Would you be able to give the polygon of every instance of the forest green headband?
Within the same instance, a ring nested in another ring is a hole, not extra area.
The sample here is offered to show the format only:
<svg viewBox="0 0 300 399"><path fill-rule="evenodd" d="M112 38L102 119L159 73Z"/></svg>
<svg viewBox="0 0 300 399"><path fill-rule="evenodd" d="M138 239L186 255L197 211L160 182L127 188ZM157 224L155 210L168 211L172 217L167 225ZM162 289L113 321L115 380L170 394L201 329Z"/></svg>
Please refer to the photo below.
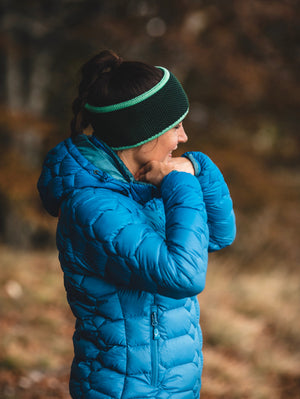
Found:
<svg viewBox="0 0 300 399"><path fill-rule="evenodd" d="M184 119L188 112L189 108L188 98L177 78L170 72L166 69L162 67L157 67L163 70L164 74L160 82L146 92L130 100L107 106L99 107L86 103L84 108L91 113L91 123L95 131L95 135L115 150L118 150L136 147L158 137L174 127Z"/></svg>

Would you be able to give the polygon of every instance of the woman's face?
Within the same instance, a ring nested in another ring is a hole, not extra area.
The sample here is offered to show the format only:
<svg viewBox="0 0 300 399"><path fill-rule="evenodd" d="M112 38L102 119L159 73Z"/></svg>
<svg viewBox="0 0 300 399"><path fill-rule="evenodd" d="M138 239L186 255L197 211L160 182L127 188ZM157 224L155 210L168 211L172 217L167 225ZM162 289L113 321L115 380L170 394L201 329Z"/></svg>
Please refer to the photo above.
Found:
<svg viewBox="0 0 300 399"><path fill-rule="evenodd" d="M176 126L157 138L149 142L144 144L136 150L138 150L136 154L138 162L142 165L146 164L148 162L153 160L162 162L167 163L172 156L172 152L177 149L179 143L187 142L188 138L184 130L182 122Z"/></svg>

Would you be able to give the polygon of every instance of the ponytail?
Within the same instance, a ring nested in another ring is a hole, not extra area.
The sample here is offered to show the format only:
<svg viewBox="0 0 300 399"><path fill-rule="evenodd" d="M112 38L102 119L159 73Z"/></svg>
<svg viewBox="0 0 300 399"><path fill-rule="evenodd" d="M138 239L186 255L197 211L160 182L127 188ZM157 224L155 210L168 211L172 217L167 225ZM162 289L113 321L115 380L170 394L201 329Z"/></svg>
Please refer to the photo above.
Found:
<svg viewBox="0 0 300 399"><path fill-rule="evenodd" d="M75 98L72 104L73 118L71 121L71 137L75 137L77 135L82 134L84 130L89 126L90 122L88 119L84 106L88 99L90 92L97 81L102 78L103 80L103 75L109 73L116 68L122 63L122 59L113 52L108 50L105 50L95 56L82 66L81 71L81 80L78 89L78 97Z"/></svg>

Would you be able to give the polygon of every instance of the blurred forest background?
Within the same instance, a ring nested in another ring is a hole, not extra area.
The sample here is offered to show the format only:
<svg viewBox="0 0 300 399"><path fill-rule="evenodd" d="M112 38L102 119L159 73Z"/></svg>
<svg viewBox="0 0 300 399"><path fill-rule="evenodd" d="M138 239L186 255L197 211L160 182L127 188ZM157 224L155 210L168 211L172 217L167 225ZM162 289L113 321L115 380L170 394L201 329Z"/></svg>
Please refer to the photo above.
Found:
<svg viewBox="0 0 300 399"><path fill-rule="evenodd" d="M127 59L136 59L168 67L180 78L190 98L191 110L184 124L190 140L182 150L198 150L207 153L220 167L231 190L237 217L237 237L233 246L210 257L206 290L199 297L201 308L201 323L204 335L204 357L205 361L201 399L277 399L300 398L300 242L300 116L300 2L296 0L67 0L1 0L0 77L2 88L0 95L0 396L4 399L68 398L68 376L72 353L72 336L74 321L67 304L55 246L55 219L47 215L41 206L36 185L44 156L51 147L68 136L72 101L76 94L79 67L88 57L105 48L111 48Z"/></svg>

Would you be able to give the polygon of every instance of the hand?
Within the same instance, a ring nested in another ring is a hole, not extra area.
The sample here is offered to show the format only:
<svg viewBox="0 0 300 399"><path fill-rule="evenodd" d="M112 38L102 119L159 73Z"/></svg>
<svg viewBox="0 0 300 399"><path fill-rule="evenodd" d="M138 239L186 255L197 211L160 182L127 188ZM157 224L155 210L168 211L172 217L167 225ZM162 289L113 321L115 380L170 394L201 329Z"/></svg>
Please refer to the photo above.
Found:
<svg viewBox="0 0 300 399"><path fill-rule="evenodd" d="M135 178L136 180L143 181L150 183L154 185L159 186L164 177L172 171L175 170L190 173L194 175L194 169L192 164L190 160L186 158L182 157L177 157L175 158L171 158L167 163L156 161L151 161L146 164L136 173Z"/></svg>
<svg viewBox="0 0 300 399"><path fill-rule="evenodd" d="M137 180L146 182L159 186L163 178L173 170L174 170L172 165L168 163L165 163L157 161L151 161L147 163L135 174L135 179Z"/></svg>
<svg viewBox="0 0 300 399"><path fill-rule="evenodd" d="M192 163L188 158L182 157L173 157L175 158L171 158L168 162L169 166L170 164L173 166L173 170L181 171L184 172L189 173L193 175L195 175L195 171Z"/></svg>

